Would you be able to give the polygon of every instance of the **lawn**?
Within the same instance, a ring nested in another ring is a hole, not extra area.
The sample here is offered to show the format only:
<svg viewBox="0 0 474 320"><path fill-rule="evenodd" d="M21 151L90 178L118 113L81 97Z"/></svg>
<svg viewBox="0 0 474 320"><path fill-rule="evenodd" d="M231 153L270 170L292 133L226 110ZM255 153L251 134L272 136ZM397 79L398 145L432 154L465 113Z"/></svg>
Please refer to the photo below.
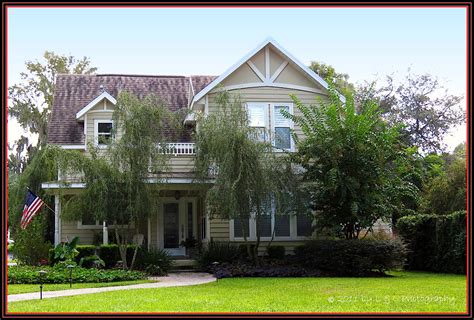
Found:
<svg viewBox="0 0 474 320"><path fill-rule="evenodd" d="M132 281L105 282L99 283L73 283L72 287L71 289L69 284L43 284L43 291L53 291L74 289L89 288L107 287L114 286L118 286L131 285L144 283L157 282L150 280L136 280ZM8 294L15 294L35 292L39 292L39 284L10 284L7 286L8 290Z"/></svg>
<svg viewBox="0 0 474 320"><path fill-rule="evenodd" d="M466 276L415 272L392 272L393 277L379 278L244 278L222 279L217 282L195 286L129 290L59 298L9 303L7 312L181 312L365 312L466 312Z"/></svg>

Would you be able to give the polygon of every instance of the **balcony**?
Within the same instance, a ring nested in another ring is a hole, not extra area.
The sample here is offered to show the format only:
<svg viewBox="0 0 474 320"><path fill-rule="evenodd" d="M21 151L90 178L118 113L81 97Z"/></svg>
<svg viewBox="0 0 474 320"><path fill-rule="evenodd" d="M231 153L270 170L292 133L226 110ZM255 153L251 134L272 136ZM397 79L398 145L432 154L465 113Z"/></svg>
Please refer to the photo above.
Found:
<svg viewBox="0 0 474 320"><path fill-rule="evenodd" d="M195 143L167 143L162 146L158 147L163 150L163 153L176 156L194 156L196 153L195 147Z"/></svg>

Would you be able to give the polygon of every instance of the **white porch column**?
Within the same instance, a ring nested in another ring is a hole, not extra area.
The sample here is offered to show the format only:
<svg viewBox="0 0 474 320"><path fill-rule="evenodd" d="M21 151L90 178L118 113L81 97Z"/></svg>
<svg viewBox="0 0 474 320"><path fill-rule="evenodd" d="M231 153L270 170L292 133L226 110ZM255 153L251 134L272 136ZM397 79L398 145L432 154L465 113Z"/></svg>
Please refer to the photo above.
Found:
<svg viewBox="0 0 474 320"><path fill-rule="evenodd" d="M108 229L106 223L106 221L103 221L103 245L108 245Z"/></svg>
<svg viewBox="0 0 474 320"><path fill-rule="evenodd" d="M61 208L60 199L59 195L55 195L55 225L54 238L54 242L55 246L59 244L61 239L60 236L61 236L60 231L60 216Z"/></svg>

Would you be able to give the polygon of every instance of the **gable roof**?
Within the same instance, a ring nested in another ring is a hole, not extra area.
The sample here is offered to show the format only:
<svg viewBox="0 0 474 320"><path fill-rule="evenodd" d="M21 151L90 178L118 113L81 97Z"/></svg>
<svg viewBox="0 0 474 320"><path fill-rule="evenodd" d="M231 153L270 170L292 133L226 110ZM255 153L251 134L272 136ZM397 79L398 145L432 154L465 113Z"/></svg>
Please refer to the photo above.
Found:
<svg viewBox="0 0 474 320"><path fill-rule="evenodd" d="M120 91L127 91L141 98L153 93L161 97L167 106L172 112L185 111L188 105L188 94L190 83L189 78L184 76L159 76L125 75L98 74L94 75L57 75L50 123L48 130L48 144L77 145L84 144L84 123L77 120L76 115L86 108L96 99L102 96L105 90L108 99L114 101ZM193 81L198 88L207 85L213 78L209 76L193 76ZM189 141L192 131L188 130L180 135L179 141ZM170 129L167 134L178 134Z"/></svg>
<svg viewBox="0 0 474 320"><path fill-rule="evenodd" d="M322 86L326 89L330 88L329 87L328 83L322 78L294 57L273 39L269 37L255 48L248 53L237 62L218 77L202 90L196 94L191 102L191 105L202 98L213 89L226 78L240 67L256 54L262 49L268 45L272 45L276 49L283 55L291 61L297 66L312 79ZM342 102L345 102L345 97L340 94L339 95Z"/></svg>

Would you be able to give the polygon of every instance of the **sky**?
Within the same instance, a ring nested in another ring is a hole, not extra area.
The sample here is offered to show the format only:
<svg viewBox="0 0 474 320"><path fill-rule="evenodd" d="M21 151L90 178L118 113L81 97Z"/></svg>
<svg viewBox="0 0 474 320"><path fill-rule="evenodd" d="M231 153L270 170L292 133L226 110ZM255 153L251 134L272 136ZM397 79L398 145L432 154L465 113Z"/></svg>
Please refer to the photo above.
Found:
<svg viewBox="0 0 474 320"><path fill-rule="evenodd" d="M40 60L46 50L77 57L87 56L98 69L97 73L167 75L220 75L269 36L274 39L300 61L307 65L312 61L320 61L331 65L339 72L348 73L351 82L361 83L378 79L382 81L386 75L392 75L396 79L403 79L409 67L412 73L419 74L429 73L437 78L450 94L466 96L466 9L458 8L279 8L245 8L239 9L209 8L93 8L89 9L65 8L8 8L8 23L8 86L21 82L20 73L25 71L25 60ZM455 128L445 140L450 150L466 139L466 125ZM8 139L10 143L19 138L24 130L12 119L8 121Z"/></svg>

